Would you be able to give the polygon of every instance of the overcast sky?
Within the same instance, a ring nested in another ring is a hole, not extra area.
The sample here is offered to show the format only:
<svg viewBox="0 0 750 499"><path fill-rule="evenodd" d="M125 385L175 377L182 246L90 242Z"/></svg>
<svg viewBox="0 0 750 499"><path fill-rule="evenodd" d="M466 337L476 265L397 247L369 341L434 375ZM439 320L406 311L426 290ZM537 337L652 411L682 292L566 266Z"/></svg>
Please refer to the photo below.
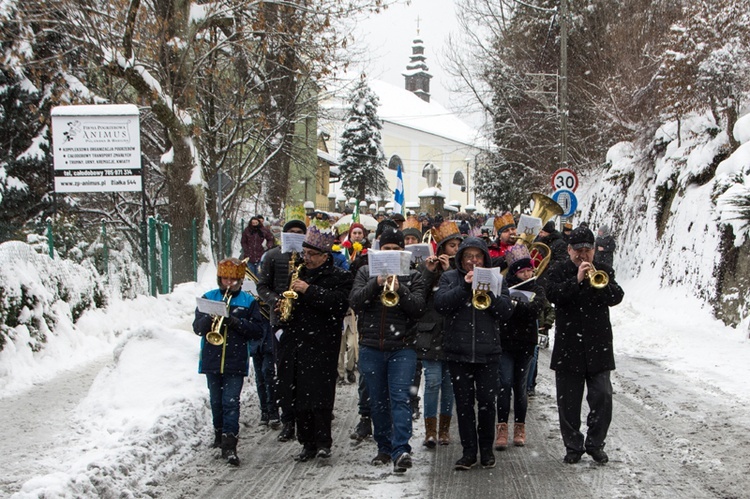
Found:
<svg viewBox="0 0 750 499"><path fill-rule="evenodd" d="M412 50L413 41L417 36L417 20L419 17L419 35L425 45L426 63L433 77L431 81L431 96L450 109L451 99L447 89L449 77L442 68L445 63L444 53L449 33L457 31L458 27L455 12L457 0L411 0L409 5L400 4L389 7L385 12L375 15L360 23L357 31L362 35L362 42L368 46L371 60L366 69L369 78L383 80L403 88L405 79L402 74L406 69Z"/></svg>

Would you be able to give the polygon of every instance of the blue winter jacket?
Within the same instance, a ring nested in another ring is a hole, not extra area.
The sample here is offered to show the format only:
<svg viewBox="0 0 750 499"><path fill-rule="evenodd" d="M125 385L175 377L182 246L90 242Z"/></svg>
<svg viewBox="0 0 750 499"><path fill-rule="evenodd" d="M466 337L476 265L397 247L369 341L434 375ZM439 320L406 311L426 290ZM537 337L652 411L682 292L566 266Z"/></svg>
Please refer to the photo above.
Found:
<svg viewBox="0 0 750 499"><path fill-rule="evenodd" d="M239 291L230 299L230 317L224 319L223 333L226 341L221 345L214 345L206 341L205 336L211 329L214 317L196 310L193 329L196 334L201 336L201 354L199 364L199 373L239 374L247 375L249 371L249 340L259 339L263 336L262 318L258 304L248 292ZM223 293L220 289L215 289L204 294L203 298L222 302Z"/></svg>

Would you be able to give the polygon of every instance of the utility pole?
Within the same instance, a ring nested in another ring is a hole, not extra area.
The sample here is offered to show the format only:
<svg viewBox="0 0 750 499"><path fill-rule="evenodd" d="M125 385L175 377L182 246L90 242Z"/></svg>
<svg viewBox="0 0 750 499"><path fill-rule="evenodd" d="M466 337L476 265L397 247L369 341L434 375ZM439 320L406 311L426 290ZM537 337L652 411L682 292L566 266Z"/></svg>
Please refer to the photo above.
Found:
<svg viewBox="0 0 750 499"><path fill-rule="evenodd" d="M560 125L561 129L560 134L560 167L565 169L568 165L568 74L567 49L568 27L568 0L561 0L559 13L560 31L560 94L559 99Z"/></svg>

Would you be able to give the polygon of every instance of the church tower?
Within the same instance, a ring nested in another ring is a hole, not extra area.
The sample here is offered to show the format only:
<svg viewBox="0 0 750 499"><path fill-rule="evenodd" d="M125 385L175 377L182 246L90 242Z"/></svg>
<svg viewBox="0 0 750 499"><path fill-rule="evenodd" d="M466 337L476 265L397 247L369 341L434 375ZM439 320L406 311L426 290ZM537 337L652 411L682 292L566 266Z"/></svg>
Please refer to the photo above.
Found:
<svg viewBox="0 0 750 499"><path fill-rule="evenodd" d="M430 80L433 76L428 73L429 69L425 63L424 46L424 42L419 36L413 40L412 53L409 64L407 64L406 72L403 74L405 78L405 89L414 93L426 102L430 103Z"/></svg>

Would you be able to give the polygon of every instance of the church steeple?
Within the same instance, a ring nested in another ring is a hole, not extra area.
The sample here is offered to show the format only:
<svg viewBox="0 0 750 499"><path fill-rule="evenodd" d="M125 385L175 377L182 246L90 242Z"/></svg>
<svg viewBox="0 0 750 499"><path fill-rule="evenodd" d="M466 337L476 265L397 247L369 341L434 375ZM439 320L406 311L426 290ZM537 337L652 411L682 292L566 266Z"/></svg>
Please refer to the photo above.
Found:
<svg viewBox="0 0 750 499"><path fill-rule="evenodd" d="M424 46L424 42L419 36L419 27L417 30L417 38L413 39L412 54L410 57L410 61L406 68L408 70L403 74L405 77L405 89L414 93L426 102L430 103L430 80L433 76L428 73L429 69L425 63Z"/></svg>

